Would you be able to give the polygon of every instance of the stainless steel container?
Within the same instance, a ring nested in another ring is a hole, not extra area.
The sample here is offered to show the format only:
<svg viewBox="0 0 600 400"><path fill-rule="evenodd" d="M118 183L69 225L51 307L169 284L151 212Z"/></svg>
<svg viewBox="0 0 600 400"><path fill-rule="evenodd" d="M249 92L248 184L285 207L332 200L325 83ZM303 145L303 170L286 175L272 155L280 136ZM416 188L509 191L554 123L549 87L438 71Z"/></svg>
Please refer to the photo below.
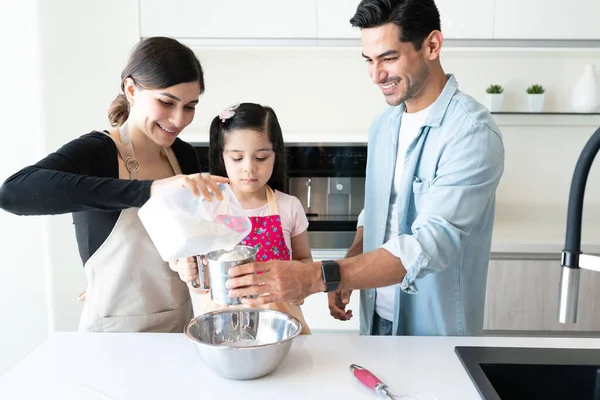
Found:
<svg viewBox="0 0 600 400"><path fill-rule="evenodd" d="M205 256L208 261L208 265L204 265L202 261L202 256L197 256L197 263L199 270L199 280L192 283L193 287L200 289L206 289L210 290L212 301L217 304L224 305L237 305L241 304L241 298L229 298L228 291L225 285L229 277L228 272L230 268L247 263L255 262L257 250L253 247L247 246L237 246L232 250L219 250L208 253ZM219 261L219 258L225 255L234 258L240 258L232 261Z"/></svg>
<svg viewBox="0 0 600 400"><path fill-rule="evenodd" d="M193 343L201 359L213 372L227 379L245 380L258 378L273 372L283 361L289 352L294 338L301 334L303 327L302 323L294 317L281 312L267 309L260 309L234 308L210 312L197 316L189 322L185 330L185 334Z"/></svg>

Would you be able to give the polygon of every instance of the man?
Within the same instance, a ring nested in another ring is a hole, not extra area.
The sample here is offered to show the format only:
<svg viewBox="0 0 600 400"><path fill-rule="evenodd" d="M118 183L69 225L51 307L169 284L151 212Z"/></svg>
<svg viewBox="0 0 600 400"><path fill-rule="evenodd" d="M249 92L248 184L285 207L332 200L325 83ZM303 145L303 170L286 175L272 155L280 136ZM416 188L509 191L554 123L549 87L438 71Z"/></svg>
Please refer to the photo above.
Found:
<svg viewBox="0 0 600 400"><path fill-rule="evenodd" d="M315 292L328 290L331 314L338 319L349 319L352 312L345 310L350 289L361 289L361 334L390 335L482 335L485 291L495 207L495 192L503 171L504 153L501 135L489 112L475 100L459 91L456 79L443 71L439 57L443 42L438 11L433 0L362 0L350 22L361 29L363 52L372 81L379 86L389 107L373 121L369 135L364 209L360 216L355 240L345 259L320 263L275 262L242 266L233 270L229 284L231 296L263 295L259 298L244 300L249 304L301 299ZM259 271L263 274L241 276Z"/></svg>

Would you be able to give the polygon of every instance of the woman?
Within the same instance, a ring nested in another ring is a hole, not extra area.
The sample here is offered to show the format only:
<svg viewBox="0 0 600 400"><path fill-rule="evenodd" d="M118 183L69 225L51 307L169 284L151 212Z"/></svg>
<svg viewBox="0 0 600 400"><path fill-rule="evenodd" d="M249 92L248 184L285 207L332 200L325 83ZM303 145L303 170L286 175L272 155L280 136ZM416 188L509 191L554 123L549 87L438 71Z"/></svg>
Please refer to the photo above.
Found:
<svg viewBox="0 0 600 400"><path fill-rule="evenodd" d="M137 215L137 210L153 195L162 190L185 186L197 195L208 197L209 188L221 197L216 182L227 182L226 178L201 175L195 148L176 137L193 121L195 106L204 90L203 70L192 50L172 39L157 37L141 41L134 49L121 76L121 93L111 104L108 114L113 130L101 132L94 131L70 142L34 165L27 167L8 178L0 188L0 208L17 215L44 215L72 213L80 255L84 264L88 283L79 331L126 331L182 332L186 323L192 318L192 308L187 287L160 257Z"/></svg>

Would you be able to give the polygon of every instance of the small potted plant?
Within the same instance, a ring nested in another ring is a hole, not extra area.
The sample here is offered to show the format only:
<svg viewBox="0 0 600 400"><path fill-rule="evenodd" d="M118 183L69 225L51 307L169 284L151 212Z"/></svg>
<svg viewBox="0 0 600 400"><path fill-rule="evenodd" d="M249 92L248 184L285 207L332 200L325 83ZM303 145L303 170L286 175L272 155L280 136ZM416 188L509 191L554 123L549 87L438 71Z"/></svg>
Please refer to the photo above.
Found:
<svg viewBox="0 0 600 400"><path fill-rule="evenodd" d="M540 112L542 111L545 99L545 90L543 86L538 84L535 84L528 87L526 91L528 95L528 103L530 112Z"/></svg>
<svg viewBox="0 0 600 400"><path fill-rule="evenodd" d="M503 89L501 85L491 84L486 90L486 99L487 107L490 112L497 112L501 111L503 105L504 99Z"/></svg>

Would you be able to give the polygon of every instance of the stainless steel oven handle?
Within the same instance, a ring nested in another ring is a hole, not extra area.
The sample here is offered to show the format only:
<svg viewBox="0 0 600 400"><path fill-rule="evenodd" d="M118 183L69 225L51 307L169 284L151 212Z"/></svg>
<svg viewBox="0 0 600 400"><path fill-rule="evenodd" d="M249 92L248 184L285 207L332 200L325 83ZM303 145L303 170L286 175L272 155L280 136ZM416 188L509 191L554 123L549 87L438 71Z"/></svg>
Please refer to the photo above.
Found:
<svg viewBox="0 0 600 400"><path fill-rule="evenodd" d="M310 212L311 202L311 189L312 183L311 178L308 178L306 183L307 189L307 210L308 214Z"/></svg>

